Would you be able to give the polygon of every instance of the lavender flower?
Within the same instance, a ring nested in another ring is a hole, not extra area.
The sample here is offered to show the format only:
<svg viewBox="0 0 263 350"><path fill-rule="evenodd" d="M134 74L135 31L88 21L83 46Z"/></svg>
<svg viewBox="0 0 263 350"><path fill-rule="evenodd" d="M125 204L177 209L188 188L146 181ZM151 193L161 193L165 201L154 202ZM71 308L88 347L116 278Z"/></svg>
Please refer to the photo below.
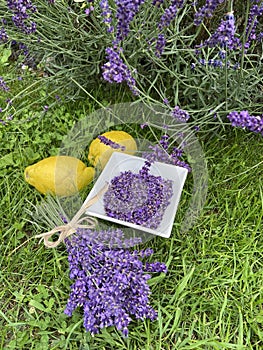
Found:
<svg viewBox="0 0 263 350"><path fill-rule="evenodd" d="M130 30L129 27L131 22L136 14L139 10L140 6L146 1L144 0L115 0L115 3L117 7L117 12L116 16L117 20L117 26L116 43L118 43L124 39L128 34Z"/></svg>
<svg viewBox="0 0 263 350"><path fill-rule="evenodd" d="M218 46L222 49L225 49L234 50L241 47L241 43L239 39L240 38L235 37L236 30L235 25L235 21L234 17L233 12L228 12L230 13L227 13L224 20L222 20L219 26L215 32L215 33L210 36L208 40L206 40L204 44L200 45L200 47L208 46L209 47L213 47ZM222 59L224 59L226 54L222 50L220 54Z"/></svg>
<svg viewBox="0 0 263 350"><path fill-rule="evenodd" d="M36 6L34 6L30 0L7 0L7 7L12 11L13 15L12 19L15 26L19 29L24 33L26 34L30 34L36 31L36 23L32 21L30 21L30 14L28 13L35 13L37 9L36 10Z"/></svg>
<svg viewBox="0 0 263 350"><path fill-rule="evenodd" d="M250 115L248 111L245 110L240 112L235 111L231 112L227 117L230 121L232 126L244 128L256 133L260 133L263 137L263 116L256 116Z"/></svg>
<svg viewBox="0 0 263 350"><path fill-rule="evenodd" d="M6 42L8 41L8 36L6 31L4 27L2 26L0 30L0 43L1 41L5 43Z"/></svg>
<svg viewBox="0 0 263 350"><path fill-rule="evenodd" d="M117 176L112 179L108 189L103 198L105 211L107 216L139 225L150 228L155 229L159 226L165 211L173 194L172 185L172 181L166 180L159 176L150 175L149 170L151 163L146 160L145 164L137 174L130 171L126 171Z"/></svg>
<svg viewBox="0 0 263 350"><path fill-rule="evenodd" d="M10 90L10 88L6 85L8 84L4 81L3 77L0 76L0 89L6 92Z"/></svg>
<svg viewBox="0 0 263 350"><path fill-rule="evenodd" d="M200 25L205 18L210 18L212 17L214 12L218 6L220 4L224 2L224 0L206 0L206 3L200 8L198 10L195 14L194 23L196 26Z"/></svg>
<svg viewBox="0 0 263 350"><path fill-rule="evenodd" d="M92 11L94 11L94 7L92 5L86 9L84 10L86 11L84 11L87 16L89 16Z"/></svg>
<svg viewBox="0 0 263 350"><path fill-rule="evenodd" d="M111 33L114 31L114 27L111 25L112 21L112 11L110 9L109 5L108 0L104 0L100 1L100 7L102 11L103 21L105 23L107 27L107 30L110 34Z"/></svg>
<svg viewBox="0 0 263 350"><path fill-rule="evenodd" d="M166 8L163 15L162 15L160 20L157 26L160 31L169 26L172 21L176 16L179 8L183 6L184 0L173 0L171 4L168 8ZM166 40L164 34L160 33L162 34L159 34L157 39L156 42L156 49L155 53L158 58L162 55L164 48L166 44ZM157 1L152 4L157 5ZM158 8L160 4L158 2Z"/></svg>
<svg viewBox="0 0 263 350"><path fill-rule="evenodd" d="M169 136L167 135L163 135L160 140L158 144L153 146L149 146L150 152L144 152L142 156L144 158L151 162L157 161L182 167L186 168L190 173L191 171L191 167L187 163L180 159L183 155L183 151L177 147L173 147L171 152L169 152L170 143L169 142Z"/></svg>
<svg viewBox="0 0 263 350"><path fill-rule="evenodd" d="M249 14L248 21L246 29L246 39L245 48L247 49L249 48L252 41L257 39L256 30L257 26L259 22L258 17L263 15L263 4L259 5L260 4L253 4L255 5L251 6L250 12ZM259 37L260 39L260 34Z"/></svg>
<svg viewBox="0 0 263 350"><path fill-rule="evenodd" d="M176 16L179 8L183 6L184 0L173 0L171 4L168 8L166 8L164 13L161 18L158 24L158 29L161 30L164 28L169 26L171 22Z"/></svg>
<svg viewBox="0 0 263 350"><path fill-rule="evenodd" d="M117 143L116 143L104 136L100 135L97 138L104 144L109 146L114 149L120 149L121 151L125 151L126 147Z"/></svg>
<svg viewBox="0 0 263 350"><path fill-rule="evenodd" d="M181 109L177 106L175 106L173 110L171 112L172 117L173 117L177 120L181 122L187 122L190 118L189 113L184 110Z"/></svg>
<svg viewBox="0 0 263 350"><path fill-rule="evenodd" d="M107 48L106 49L106 58L109 61L102 66L103 74L103 78L107 81L111 83L115 82L118 83L125 81L127 82L127 84L134 95L138 95L138 91L136 89L135 84L135 79L133 78L129 69L124 63L120 56L120 52L114 51L114 49L109 47Z"/></svg>
<svg viewBox="0 0 263 350"><path fill-rule="evenodd" d="M149 304L150 288L147 282L151 276L146 272L166 272L167 269L164 263L144 263L140 260L152 254L152 250L138 251L130 251L124 248L114 248L111 246L122 240L124 236L121 230L96 231L80 229L79 231L71 240L67 239L66 244L68 252L68 259L70 267L70 277L74 282L71 287L71 291L65 311L67 315L71 316L74 310L78 307L83 307L84 313L84 327L92 334L98 333L103 327L114 326L123 333L124 337L128 335L128 326L131 321L133 316L137 319L141 319L148 318L152 320L156 319L157 314ZM130 239L127 245L131 244L134 239ZM134 243L138 244L140 240L136 239Z"/></svg>
<svg viewBox="0 0 263 350"><path fill-rule="evenodd" d="M160 57L162 54L166 44L166 40L164 35L163 34L159 34L157 39L156 44L155 53L157 57Z"/></svg>

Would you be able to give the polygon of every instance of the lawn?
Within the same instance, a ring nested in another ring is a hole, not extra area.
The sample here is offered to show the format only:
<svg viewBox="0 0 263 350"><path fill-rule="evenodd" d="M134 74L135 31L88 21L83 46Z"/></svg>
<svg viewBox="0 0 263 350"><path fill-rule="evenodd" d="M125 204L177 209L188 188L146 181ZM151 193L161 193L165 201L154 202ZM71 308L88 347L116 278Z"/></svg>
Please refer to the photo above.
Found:
<svg viewBox="0 0 263 350"><path fill-rule="evenodd" d="M23 180L23 170L27 165L57 151L62 138L66 135L74 120L83 118L83 111L74 109L74 115L70 105L59 109L52 115L53 125L49 123L50 114L46 114L40 119L36 118L27 123L12 123L2 127L1 190L1 234L2 238L1 251L1 348L6 349L189 349L261 349L263 344L262 321L263 317L262 304L262 225L263 203L262 170L262 137L230 128L220 130L218 135L201 135L200 139L208 166L209 177L208 194L205 206L194 227L182 235L176 223L171 238L167 239L157 237L143 245L156 251L151 259L169 263L168 273L152 281L151 303L158 312L158 321L133 321L129 328L129 338L125 338L113 328L104 329L102 333L93 337L83 328L81 310L71 318L63 314L68 297L70 282L68 275L67 252L63 246L50 251L33 238L16 250L25 241L40 232L29 222L33 218L25 211L41 201L41 195ZM179 221L187 207L186 192L178 214ZM56 132L52 132L53 126L57 125Z"/></svg>

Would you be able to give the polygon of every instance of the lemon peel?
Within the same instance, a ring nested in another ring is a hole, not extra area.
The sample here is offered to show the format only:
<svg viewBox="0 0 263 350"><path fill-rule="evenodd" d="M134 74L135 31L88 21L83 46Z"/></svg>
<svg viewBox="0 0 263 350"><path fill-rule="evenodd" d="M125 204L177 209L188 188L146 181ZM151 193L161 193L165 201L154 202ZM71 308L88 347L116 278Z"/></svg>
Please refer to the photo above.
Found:
<svg viewBox="0 0 263 350"><path fill-rule="evenodd" d="M109 145L104 144L99 138L97 138L91 142L89 149L88 157L89 163L95 167L99 165L103 170L110 157L113 152L120 152L132 155L136 153L137 149L137 145L134 139L131 135L124 131L112 130L113 131L106 132L100 135L121 146L119 149L113 148ZM125 150L122 149L122 146L125 147Z"/></svg>
<svg viewBox="0 0 263 350"><path fill-rule="evenodd" d="M34 164L27 167L24 172L26 182L35 187L40 193L44 194L48 193L59 196L69 196L75 194L89 184L94 179L95 169L92 167L88 167L80 160L76 158L68 156L53 156L44 159Z"/></svg>

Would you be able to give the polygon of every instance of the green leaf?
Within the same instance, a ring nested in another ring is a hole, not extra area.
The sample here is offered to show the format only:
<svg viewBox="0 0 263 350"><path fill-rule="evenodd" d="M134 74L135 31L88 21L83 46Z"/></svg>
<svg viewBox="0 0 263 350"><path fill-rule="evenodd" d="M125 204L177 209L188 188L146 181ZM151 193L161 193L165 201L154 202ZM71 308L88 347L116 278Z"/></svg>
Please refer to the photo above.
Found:
<svg viewBox="0 0 263 350"><path fill-rule="evenodd" d="M46 312L48 311L46 307L41 303L37 301L32 299L33 300L30 300L29 304L30 306L35 308L41 311Z"/></svg>
<svg viewBox="0 0 263 350"><path fill-rule="evenodd" d="M1 64L5 64L8 63L8 60L11 55L12 52L11 49L8 49L6 48L2 50L0 57L0 62Z"/></svg>
<svg viewBox="0 0 263 350"><path fill-rule="evenodd" d="M12 153L8 153L10 154L7 154L4 156L0 158L0 169L2 168L6 168L4 167L12 165L14 164L13 156Z"/></svg>

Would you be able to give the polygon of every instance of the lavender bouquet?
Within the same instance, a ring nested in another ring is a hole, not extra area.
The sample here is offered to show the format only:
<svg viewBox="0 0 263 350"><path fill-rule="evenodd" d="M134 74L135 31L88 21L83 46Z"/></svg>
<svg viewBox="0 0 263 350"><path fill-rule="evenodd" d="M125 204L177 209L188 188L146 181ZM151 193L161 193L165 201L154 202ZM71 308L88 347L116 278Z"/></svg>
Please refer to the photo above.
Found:
<svg viewBox="0 0 263 350"><path fill-rule="evenodd" d="M153 253L152 249L138 250L130 251L128 248L141 242L139 238L125 239L123 233L119 228L100 231L82 230L78 230L77 234L70 239L65 240L68 252L68 259L70 267L70 277L74 282L71 287L71 290L65 313L70 316L77 307L82 307L84 314L84 328L92 334L98 333L104 327L114 326L123 333L124 337L128 335L128 326L131 321L133 316L137 319L149 318L151 320L157 319L157 312L149 305L150 288L147 282L151 277L151 273L158 273L162 272L166 273L167 269L166 265L160 262L150 263L149 262L143 263L141 259L151 256Z"/></svg>

